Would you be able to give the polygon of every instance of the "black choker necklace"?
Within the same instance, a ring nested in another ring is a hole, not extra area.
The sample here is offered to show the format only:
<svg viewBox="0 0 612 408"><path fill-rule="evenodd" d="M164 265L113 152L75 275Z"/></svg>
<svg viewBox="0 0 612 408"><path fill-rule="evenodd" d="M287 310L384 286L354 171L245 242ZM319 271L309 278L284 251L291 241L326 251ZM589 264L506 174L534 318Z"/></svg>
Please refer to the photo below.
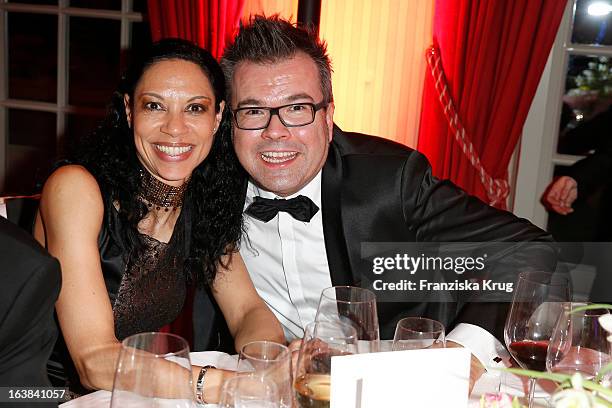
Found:
<svg viewBox="0 0 612 408"><path fill-rule="evenodd" d="M151 175L147 170L141 170L141 188L140 197L146 201L148 207L152 208L154 205L158 211L162 208L167 212L172 208L177 208L182 206L184 196L189 180L188 180L178 187L167 185Z"/></svg>

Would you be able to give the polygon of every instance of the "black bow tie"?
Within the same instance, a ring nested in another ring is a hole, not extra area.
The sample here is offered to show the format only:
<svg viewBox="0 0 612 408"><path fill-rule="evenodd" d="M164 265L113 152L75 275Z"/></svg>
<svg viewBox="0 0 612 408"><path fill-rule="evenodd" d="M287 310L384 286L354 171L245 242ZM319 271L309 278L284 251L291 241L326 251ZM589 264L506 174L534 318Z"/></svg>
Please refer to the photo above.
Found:
<svg viewBox="0 0 612 408"><path fill-rule="evenodd" d="M254 201L246 208L245 213L264 222L268 222L276 216L279 211L287 212L294 218L300 221L309 222L319 209L310 198L300 195L290 199L267 199L258 196L254 197Z"/></svg>

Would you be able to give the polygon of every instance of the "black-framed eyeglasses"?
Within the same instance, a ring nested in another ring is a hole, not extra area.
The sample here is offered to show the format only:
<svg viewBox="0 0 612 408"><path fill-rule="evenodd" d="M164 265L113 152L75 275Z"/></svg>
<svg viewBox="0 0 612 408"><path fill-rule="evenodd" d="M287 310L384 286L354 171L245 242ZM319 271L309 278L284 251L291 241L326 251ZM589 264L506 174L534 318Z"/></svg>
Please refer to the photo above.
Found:
<svg viewBox="0 0 612 408"><path fill-rule="evenodd" d="M289 127L296 127L308 125L313 122L317 111L328 106L328 102L323 101L317 104L305 102L289 104L273 108L267 107L249 107L239 108L232 111L232 115L236 125L239 129L246 130L258 130L267 128L273 115L277 115L284 126Z"/></svg>

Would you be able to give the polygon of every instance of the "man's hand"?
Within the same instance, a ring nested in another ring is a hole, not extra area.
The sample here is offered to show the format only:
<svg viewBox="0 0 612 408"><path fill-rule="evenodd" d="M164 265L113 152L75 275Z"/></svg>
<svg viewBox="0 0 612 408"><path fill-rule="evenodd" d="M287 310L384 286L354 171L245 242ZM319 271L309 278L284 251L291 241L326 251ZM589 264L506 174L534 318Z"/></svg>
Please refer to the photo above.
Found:
<svg viewBox="0 0 612 408"><path fill-rule="evenodd" d="M294 339L296 340L291 341L289 345L288 344L289 351L291 354L291 362L293 379L295 380L296 376L297 365L300 347L301 347L302 341L301 339Z"/></svg>
<svg viewBox="0 0 612 408"><path fill-rule="evenodd" d="M481 363L472 353L471 357L470 370L469 393L470 395L476 382L486 371L485 367ZM457 343L450 341L446 341L446 348L461 348L464 347Z"/></svg>
<svg viewBox="0 0 612 408"><path fill-rule="evenodd" d="M470 395L476 382L486 371L485 367L481 364L479 360L472 354L471 356L469 390ZM288 347L292 355L292 363L293 375L295 379L297 365L297 361L302 341L300 339L296 339L291 342ZM464 347L457 343L450 341L446 341L446 348L461 348Z"/></svg>
<svg viewBox="0 0 612 408"><path fill-rule="evenodd" d="M572 205L577 197L577 184L576 180L568 176L562 176L553 181L549 186L543 196L542 199L543 204L548 208L562 215L566 215L573 212Z"/></svg>

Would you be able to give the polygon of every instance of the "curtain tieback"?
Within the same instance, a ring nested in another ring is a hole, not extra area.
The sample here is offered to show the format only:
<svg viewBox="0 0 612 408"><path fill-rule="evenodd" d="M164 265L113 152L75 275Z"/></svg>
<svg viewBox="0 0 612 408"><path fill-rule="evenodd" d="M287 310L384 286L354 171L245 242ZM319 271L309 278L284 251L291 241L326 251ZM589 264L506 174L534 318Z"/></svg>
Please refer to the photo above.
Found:
<svg viewBox="0 0 612 408"><path fill-rule="evenodd" d="M504 178L493 178L484 168L461 122L458 114L452 100L442 66L439 52L435 46L431 46L426 53L426 57L435 85L441 105L451 131L455 139L473 167L479 175L481 181L484 186L491 205L498 205L502 208L505 208L505 200L509 194L509 182Z"/></svg>

